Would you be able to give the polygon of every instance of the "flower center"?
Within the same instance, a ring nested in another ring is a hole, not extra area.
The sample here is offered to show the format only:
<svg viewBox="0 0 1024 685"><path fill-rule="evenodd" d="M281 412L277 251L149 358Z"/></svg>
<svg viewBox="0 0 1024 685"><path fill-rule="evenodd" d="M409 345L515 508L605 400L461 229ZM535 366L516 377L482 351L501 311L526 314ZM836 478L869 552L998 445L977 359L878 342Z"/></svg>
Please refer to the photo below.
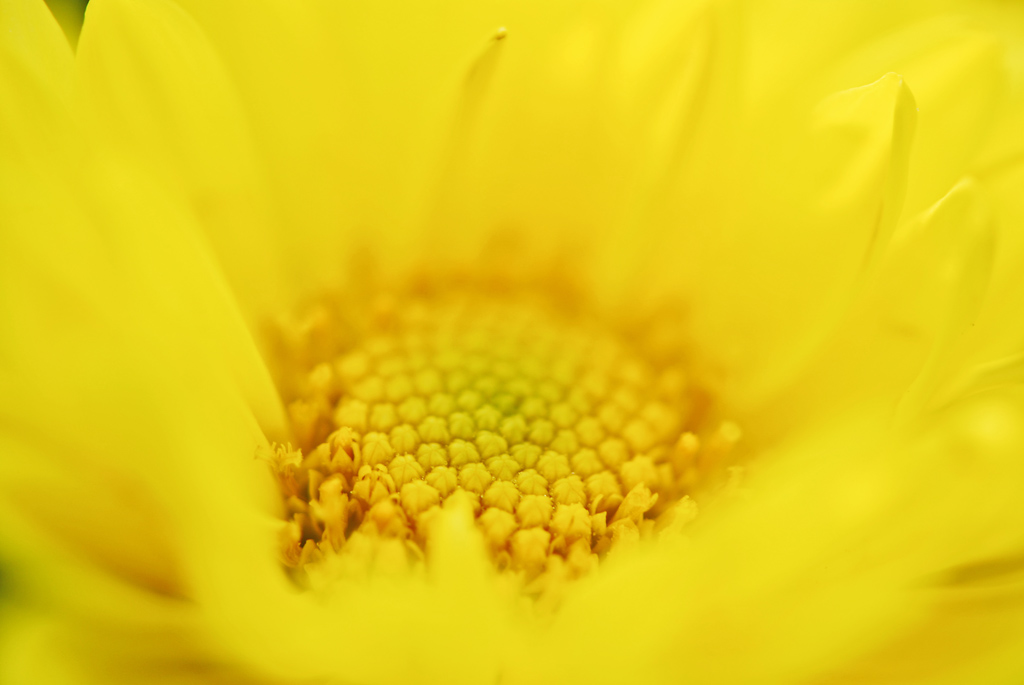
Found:
<svg viewBox="0 0 1024 685"><path fill-rule="evenodd" d="M707 401L680 363L645 356L643 335L529 296L436 294L377 300L372 304L320 305L301 321L282 327L282 384L298 449L277 446L270 458L287 506L281 558L296 573L318 569L330 559L336 572L355 573L427 562L426 543L431 518L454 497L469 503L497 568L533 584L552 574L571 578L587 573L606 555L695 514L694 504L686 496L739 437L735 426L727 423L706 432Z"/></svg>

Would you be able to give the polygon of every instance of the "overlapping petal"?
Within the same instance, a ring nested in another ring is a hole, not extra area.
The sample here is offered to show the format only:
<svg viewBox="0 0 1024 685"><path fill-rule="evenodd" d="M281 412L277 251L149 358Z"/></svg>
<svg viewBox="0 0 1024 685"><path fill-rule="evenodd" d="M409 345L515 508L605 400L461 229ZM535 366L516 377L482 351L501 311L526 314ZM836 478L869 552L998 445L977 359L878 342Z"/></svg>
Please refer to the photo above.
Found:
<svg viewBox="0 0 1024 685"><path fill-rule="evenodd" d="M255 555L265 548L262 534L253 525L252 503L266 483L251 458L264 430L284 432L277 400L257 351L198 227L185 210L144 174L132 175L116 160L95 154L68 109L68 96L45 75L24 75L16 60L3 60L3 87L8 116L4 130L3 185L2 312L5 332L0 350L5 386L0 410L3 418L2 511L5 550L17 550L10 576L25 596L57 609L57 624L46 629L56 644L66 644L69 663L86 653L116 672L129 655L158 647L168 634L178 632L177 643L198 644L195 622L182 617L179 603L203 559L201 545L255 543ZM57 38L60 29L44 14L33 30ZM208 535L215 520L223 521L221 542Z"/></svg>

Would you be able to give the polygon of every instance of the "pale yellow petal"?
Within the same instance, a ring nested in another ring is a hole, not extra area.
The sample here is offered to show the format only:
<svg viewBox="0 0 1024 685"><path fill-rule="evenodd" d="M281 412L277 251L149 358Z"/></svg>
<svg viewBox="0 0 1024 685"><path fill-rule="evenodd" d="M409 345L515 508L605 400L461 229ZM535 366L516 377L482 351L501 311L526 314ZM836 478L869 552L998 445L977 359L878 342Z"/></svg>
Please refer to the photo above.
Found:
<svg viewBox="0 0 1024 685"><path fill-rule="evenodd" d="M913 215L934 203L962 176L967 173L988 137L1005 89L1006 73L1003 45L994 34L976 29L968 19L955 16L926 18L892 35L870 42L843 58L826 78L838 83L851 78L864 78L885 70L895 70L901 74L914 94L918 109L918 125L910 161L906 209Z"/></svg>
<svg viewBox="0 0 1024 685"><path fill-rule="evenodd" d="M805 0L756 0L745 4L750 28L748 48L750 55L747 67L749 71L750 105L755 108L795 98L818 97L843 85L835 82L823 83L827 76L846 56L872 44L880 37L896 33L947 9L948 2L932 0L839 0L827 3L809 2ZM870 80L895 67L874 65L875 73L859 73L855 80Z"/></svg>
<svg viewBox="0 0 1024 685"><path fill-rule="evenodd" d="M634 286L659 238L648 220L649 205L671 191L666 185L694 158L717 154L716 144L728 137L739 73L740 24L734 2L677 3L653 1L630 7L615 5L516 6L509 22L508 37L494 47L486 69L474 74L475 99L461 130L439 210L431 224L432 243L427 246L431 259L479 263L501 254L527 270L535 263L581 281L600 299Z"/></svg>
<svg viewBox="0 0 1024 685"><path fill-rule="evenodd" d="M455 125L462 87L477 60L487 51L502 24L499 8L481 4L466 6L456 3L365 7L350 3L293 3L270 0L263 2L183 2L222 57L248 111L274 195L280 232L289 238L281 247L289 290L299 293L338 279L338 273L350 273L353 281L377 277L381 269L404 268L428 239L420 232L435 194Z"/></svg>
<svg viewBox="0 0 1024 685"><path fill-rule="evenodd" d="M53 18L41 0L5 0L0 9L0 30L5 39L0 44L0 86L7 97L0 112L0 144L3 155L0 159L0 173L4 173L6 185L16 185L20 180L9 170L14 163L28 164L33 170L46 172L44 166L65 155L74 134L64 119L71 86L73 63L70 49Z"/></svg>
<svg viewBox="0 0 1024 685"><path fill-rule="evenodd" d="M90 5L89 18L77 51L78 108L91 140L108 154L116 154L149 171L169 193L178 192L209 236L236 294L241 298L254 323L261 323L268 311L279 310L287 300L280 276L279 237L272 232L275 207L264 179L263 161L253 148L248 121L222 63L193 20L169 0L134 2L99 0Z"/></svg>
<svg viewBox="0 0 1024 685"><path fill-rule="evenodd" d="M73 56L70 48L59 26L43 0L4 0L0 5L0 30L4 35L3 50L9 57L17 60L23 68L29 69L35 77L66 95L71 87Z"/></svg>
<svg viewBox="0 0 1024 685"><path fill-rule="evenodd" d="M1018 314L1024 291L1024 234L1018 229L1024 221L1024 203L1020 189L1024 180L1024 165L1018 161L993 168L983 177L986 190L991 199L992 210L997 233L997 248L990 288L976 322L958 353L957 363L962 371L961 377L952 382L948 392L958 392L962 383L970 384L972 375L999 360L1015 357L1024 346L1024 323Z"/></svg>
<svg viewBox="0 0 1024 685"><path fill-rule="evenodd" d="M932 685L958 685L962 683L993 683L1014 682L1021 670L1020 656L1024 643L1024 591L1018 578L1008 583L1001 577L990 582L933 591L932 605L923 621L891 642L851 663L837 666L834 670L811 682L817 685L848 685L867 682L880 685L906 685L911 682Z"/></svg>
<svg viewBox="0 0 1024 685"><path fill-rule="evenodd" d="M987 293L995 250L995 232L985 193L974 181L964 181L933 207L899 229L858 301L831 340L816 353L816 358L774 409L760 413L749 427L779 434L819 421L822 413L845 411L862 402L882 402L907 418L935 399L936 390L950 372L953 354L972 330Z"/></svg>
<svg viewBox="0 0 1024 685"><path fill-rule="evenodd" d="M983 150L978 153L972 173L981 174L983 170L1019 157L1024 151L1024 129L1019 124L1024 108L1024 8L1017 3L1008 3L995 0L983 0L979 2L962 2L964 11L985 30L998 37L1002 45L1005 57L1004 63L1008 78L1004 97L996 113L996 120Z"/></svg>
<svg viewBox="0 0 1024 685"><path fill-rule="evenodd" d="M3 101L17 103L20 111L4 120L0 140L16 143L54 137L45 154L6 154L0 163L0 218L4 226L0 256L0 315L5 333L0 343L0 364L5 385L0 401L3 453L0 468L1 543L40 584L27 587L22 599L48 602L82 618L79 636L97 635L90 649L118 663L118 645L130 645L88 627L110 609L128 616L147 616L148 609L127 610L119 591L143 597L186 594L205 557L192 551L219 529L229 545L246 538L237 531L253 530L261 544L264 535L253 523L261 507L269 507L266 477L254 461L254 448L264 440L259 427L284 432L277 397L239 315L189 215L142 174L130 175L114 161L94 158L58 97L48 96L39 78L0 79ZM102 576L104 590L94 595L79 592L88 576ZM139 637L141 647L162 644L157 629Z"/></svg>
<svg viewBox="0 0 1024 685"><path fill-rule="evenodd" d="M843 91L821 102L814 113L784 111L762 123L767 128L743 129L702 182L678 185L671 205L658 218L660 230L648 267L651 282L686 293L697 347L706 356L706 368L720 374L715 382L739 404L753 406L763 401L808 362L808 355L836 325L886 243L898 217L906 180L906 167L916 112L911 94L899 75L891 74L870 85Z"/></svg>

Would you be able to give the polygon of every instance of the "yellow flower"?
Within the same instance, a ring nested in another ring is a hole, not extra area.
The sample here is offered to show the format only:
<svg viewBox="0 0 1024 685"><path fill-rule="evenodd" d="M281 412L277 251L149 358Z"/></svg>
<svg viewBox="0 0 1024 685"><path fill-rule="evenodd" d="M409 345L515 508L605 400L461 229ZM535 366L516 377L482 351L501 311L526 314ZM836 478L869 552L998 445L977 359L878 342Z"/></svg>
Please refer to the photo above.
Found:
<svg viewBox="0 0 1024 685"><path fill-rule="evenodd" d="M1021 279L1024 163L1024 9L1007 2L648 0L638 3L344 2L340 0L92 0L75 54L41 0L0 0L0 679L4 682L503 683L1012 683L1024 677L1024 505Z"/></svg>

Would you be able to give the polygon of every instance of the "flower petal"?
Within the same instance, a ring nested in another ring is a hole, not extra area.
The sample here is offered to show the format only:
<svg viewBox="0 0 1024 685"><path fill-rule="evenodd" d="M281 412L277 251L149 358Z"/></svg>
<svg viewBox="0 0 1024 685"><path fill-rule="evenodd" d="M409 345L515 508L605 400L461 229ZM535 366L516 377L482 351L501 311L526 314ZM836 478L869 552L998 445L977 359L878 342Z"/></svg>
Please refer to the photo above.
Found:
<svg viewBox="0 0 1024 685"><path fill-rule="evenodd" d="M211 239L237 293L247 305L247 313L259 320L285 304L276 247L279 237L272 234L269 219L273 210L248 130L249 126L221 62L191 18L173 3L163 0L135 2L100 0L91 4L77 54L80 111L89 134L99 148L131 160L132 165L148 169L169 192L180 191Z"/></svg>
<svg viewBox="0 0 1024 685"><path fill-rule="evenodd" d="M123 626L124 616L166 616L155 608L183 595L201 573L203 555L194 551L210 544L241 545L252 539L259 555L267 537L253 522L255 512L273 505L267 477L253 462L254 447L264 440L259 427L284 433L280 406L254 346L190 215L143 173L129 174L114 160L93 155L59 97L47 91L46 78L16 69L17 61L0 56L0 99L11 104L0 126L0 145L14 153L0 156L0 270L1 372L6 384L0 399L0 511L3 554L11 552L40 585L26 584L26 598L46 600L72 614L92 653L109 655L125 643L96 628L109 610L124 613L112 623ZM52 588L82 589L82 579L99 578L101 593L53 592ZM23 151L17 145L37 141L40 148Z"/></svg>
<svg viewBox="0 0 1024 685"><path fill-rule="evenodd" d="M596 298L624 299L623 287L633 294L661 235L648 216L651 203L672 192L671 183L694 158L717 154L717 145L728 136L738 81L741 25L735 3L709 0L687 4L650 0L631 7L593 5L517 9L501 53L453 167L442 212L431 224L434 243L428 247L445 259L455 248L457 258L479 261L500 247L528 245L532 262L552 263L564 276L579 277Z"/></svg>
<svg viewBox="0 0 1024 685"><path fill-rule="evenodd" d="M899 216L915 113L913 98L900 77L891 74L870 85L837 93L819 104L811 122L786 111L755 129L740 130L729 152L710 169L702 183L684 184L659 220L663 229L651 277L689 294L693 331L708 368L718 370L717 383L736 406L757 407L804 367L811 352L834 328L885 244Z"/></svg>
<svg viewBox="0 0 1024 685"><path fill-rule="evenodd" d="M898 403L904 418L918 412L934 399L937 388L950 371L954 353L974 326L986 294L994 257L995 232L989 207L977 182L965 180L933 207L899 229L858 302L813 363L779 403L787 409L760 413L757 424L778 435L821 419L821 412L838 412L864 402L885 402L895 413Z"/></svg>
<svg viewBox="0 0 1024 685"><path fill-rule="evenodd" d="M73 66L73 54L59 26L43 0L4 0L0 5L0 30L4 35L3 48L9 58L15 58L22 66L31 70L36 78L59 90L66 96L70 88Z"/></svg>
<svg viewBox="0 0 1024 685"><path fill-rule="evenodd" d="M47 163L66 154L71 134L65 122L58 120L65 115L71 85L73 57L60 29L42 1L32 0L4 0L0 17L0 33L4 38L0 45L3 70L0 74L0 86L8 96L0 113L0 147L4 154L0 162L0 173L9 174L8 166L16 162L36 166ZM11 178L9 184L16 185L18 178Z"/></svg>
<svg viewBox="0 0 1024 685"><path fill-rule="evenodd" d="M967 171L987 138L1003 95L1006 83L1004 47L994 34L971 27L970 21L955 17L938 17L917 22L894 34L866 44L840 62L828 78L837 83L853 78L863 78L887 69L898 70L913 91L918 108L918 124L910 162L906 209L913 215L934 203Z"/></svg>
<svg viewBox="0 0 1024 685"><path fill-rule="evenodd" d="M400 268L418 260L418 248L431 240L422 230L452 136L462 86L474 64L486 52L502 23L499 8L482 4L440 3L398 3L368 7L350 3L300 3L266 0L256 3L233 0L214 2L187 0L180 2L196 20L221 55L241 95L278 202L279 232L289 237L281 247L287 254L289 288L298 292L337 283L338 275L358 266L355 281L374 269L358 258L368 245L386 256L375 264Z"/></svg>
<svg viewBox="0 0 1024 685"><path fill-rule="evenodd" d="M1019 189L1024 181L1024 165L1018 161L990 170L984 178L984 186L991 199L992 209L997 230L997 252L993 268L992 283L977 319L958 353L957 363L962 372L961 377L950 381L949 393L954 393L963 385L974 385L972 378L976 373L987 375L1004 360L1015 358L1024 347L1024 324L1018 315L1024 291L1024 234L1017 228L1024 224L1024 203Z"/></svg>

